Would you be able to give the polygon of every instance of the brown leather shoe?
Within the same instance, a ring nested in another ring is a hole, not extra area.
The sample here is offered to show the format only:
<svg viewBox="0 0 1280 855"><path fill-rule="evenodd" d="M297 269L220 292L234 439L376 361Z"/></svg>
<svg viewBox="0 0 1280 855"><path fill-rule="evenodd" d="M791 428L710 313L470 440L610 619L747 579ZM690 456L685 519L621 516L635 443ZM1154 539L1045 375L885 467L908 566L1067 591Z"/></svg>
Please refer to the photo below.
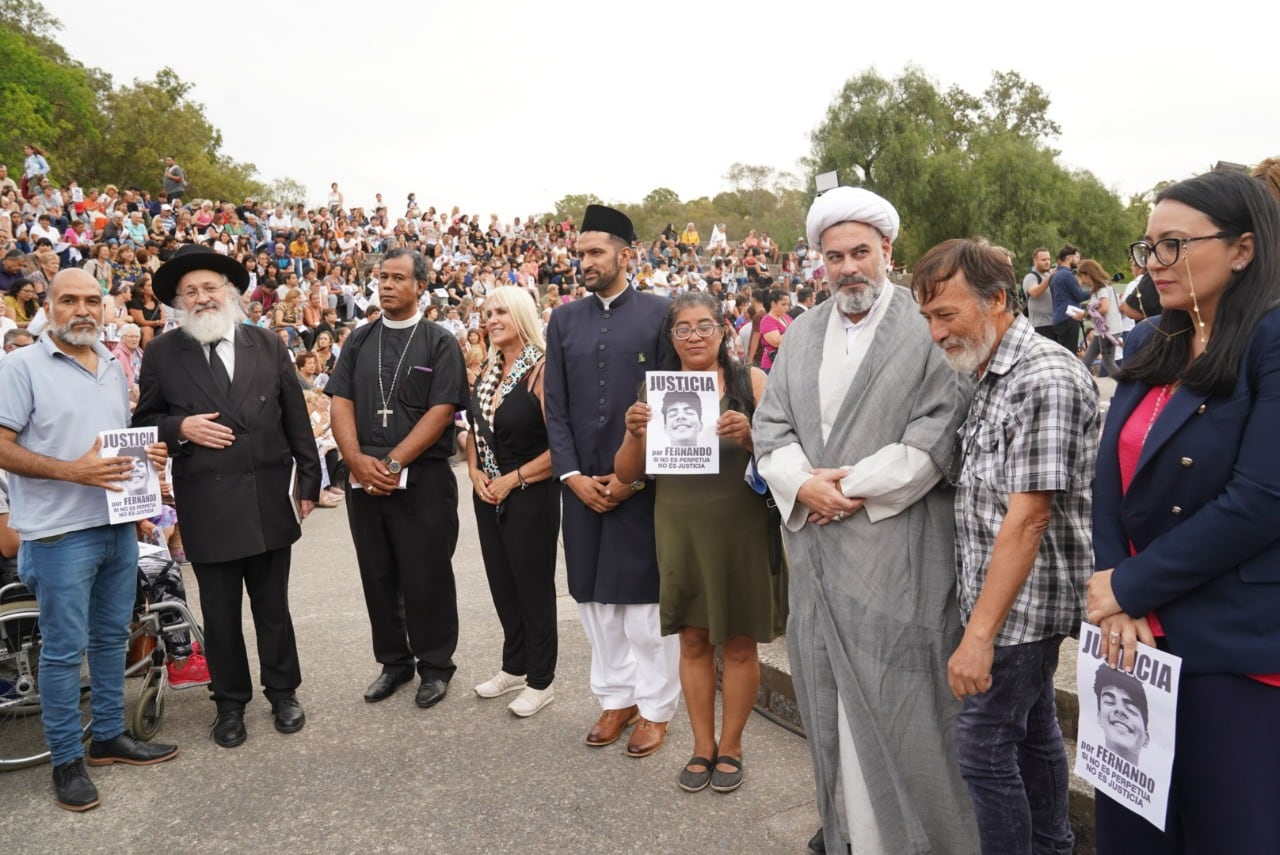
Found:
<svg viewBox="0 0 1280 855"><path fill-rule="evenodd" d="M626 708L605 710L589 732L585 740L587 745L593 747L601 747L609 745L617 741L625 728L639 719L638 708L635 704Z"/></svg>
<svg viewBox="0 0 1280 855"><path fill-rule="evenodd" d="M627 755L636 758L645 757L657 751L663 745L669 722L654 722L640 716L640 720L632 734L627 746Z"/></svg>

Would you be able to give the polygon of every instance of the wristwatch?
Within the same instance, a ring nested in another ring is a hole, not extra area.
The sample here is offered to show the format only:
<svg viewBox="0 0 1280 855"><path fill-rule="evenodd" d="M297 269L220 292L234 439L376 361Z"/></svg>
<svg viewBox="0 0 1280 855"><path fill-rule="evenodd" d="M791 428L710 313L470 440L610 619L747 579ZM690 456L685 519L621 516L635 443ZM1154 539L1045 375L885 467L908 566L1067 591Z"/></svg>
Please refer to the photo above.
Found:
<svg viewBox="0 0 1280 855"><path fill-rule="evenodd" d="M392 475L398 475L402 469L402 464L388 455L381 459Z"/></svg>
<svg viewBox="0 0 1280 855"><path fill-rule="evenodd" d="M633 492L633 493L637 493L645 489L647 483L645 479L641 478L632 482L628 485Z"/></svg>

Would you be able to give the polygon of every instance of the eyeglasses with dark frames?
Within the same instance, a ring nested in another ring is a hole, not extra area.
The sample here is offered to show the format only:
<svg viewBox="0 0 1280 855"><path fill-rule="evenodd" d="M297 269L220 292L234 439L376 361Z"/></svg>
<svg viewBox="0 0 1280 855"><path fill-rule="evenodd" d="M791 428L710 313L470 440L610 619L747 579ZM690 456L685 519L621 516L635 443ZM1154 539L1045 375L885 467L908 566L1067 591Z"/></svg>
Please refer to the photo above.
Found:
<svg viewBox="0 0 1280 855"><path fill-rule="evenodd" d="M1168 266L1175 265L1188 245L1197 241L1234 238L1240 236L1234 233L1221 232L1210 235L1184 238L1167 238L1155 242L1139 241L1132 243L1129 248L1131 258L1135 265L1146 269L1149 259L1153 256L1161 265Z"/></svg>
<svg viewBox="0 0 1280 855"><path fill-rule="evenodd" d="M684 341L688 340L696 333L700 339L705 339L714 335L719 328L719 325L709 321L700 323L695 326L687 325L681 325L674 327L671 331L673 338L679 341Z"/></svg>

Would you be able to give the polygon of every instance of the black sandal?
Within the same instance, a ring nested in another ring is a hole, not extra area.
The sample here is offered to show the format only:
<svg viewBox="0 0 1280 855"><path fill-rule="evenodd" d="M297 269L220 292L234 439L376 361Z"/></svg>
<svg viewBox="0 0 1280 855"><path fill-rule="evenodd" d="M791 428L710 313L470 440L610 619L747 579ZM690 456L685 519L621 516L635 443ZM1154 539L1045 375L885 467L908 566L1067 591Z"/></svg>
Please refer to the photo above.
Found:
<svg viewBox="0 0 1280 855"><path fill-rule="evenodd" d="M716 757L710 780L710 786L717 793L729 793L740 787L743 781L743 767L741 759L725 755ZM732 766L734 771L724 772L716 768L721 764Z"/></svg>
<svg viewBox="0 0 1280 855"><path fill-rule="evenodd" d="M706 788L711 781L715 762L708 758L695 755L688 760L685 767L680 773L678 783L681 789L691 793L700 791ZM703 766L703 771L691 771L688 766Z"/></svg>

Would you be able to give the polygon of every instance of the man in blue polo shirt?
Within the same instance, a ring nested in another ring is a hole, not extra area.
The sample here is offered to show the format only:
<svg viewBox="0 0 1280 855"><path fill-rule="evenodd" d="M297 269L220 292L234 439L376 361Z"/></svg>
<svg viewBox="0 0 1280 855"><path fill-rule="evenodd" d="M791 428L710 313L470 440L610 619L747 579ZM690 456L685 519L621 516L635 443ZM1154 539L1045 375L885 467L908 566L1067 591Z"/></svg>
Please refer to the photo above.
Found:
<svg viewBox="0 0 1280 855"><path fill-rule="evenodd" d="M52 756L56 804L68 810L85 811L99 804L98 793L84 769L80 724L81 662L88 651L94 738L88 750L88 765L147 765L175 757L177 746L140 742L124 728L124 659L137 582L137 541L133 523L110 525L105 490L120 491L131 475L133 458L99 457L98 432L129 426L128 386L120 364L101 344L102 292L95 278L74 267L55 275L48 292L49 329L34 345L11 353L0 365L0 468L11 473L11 526L21 534L17 573L39 601L42 642L39 665L42 720ZM158 442L147 450L154 464L164 466L164 445Z"/></svg>

